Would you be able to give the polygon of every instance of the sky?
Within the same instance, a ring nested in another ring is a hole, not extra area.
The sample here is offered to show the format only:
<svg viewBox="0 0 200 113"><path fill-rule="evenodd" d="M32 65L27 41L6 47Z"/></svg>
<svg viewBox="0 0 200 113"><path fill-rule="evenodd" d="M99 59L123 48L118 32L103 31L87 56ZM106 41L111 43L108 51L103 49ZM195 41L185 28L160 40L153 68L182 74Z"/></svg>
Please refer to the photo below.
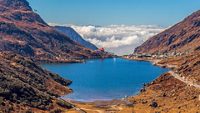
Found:
<svg viewBox="0 0 200 113"><path fill-rule="evenodd" d="M28 0L31 6L38 11L38 12L47 22L65 24L91 25L106 25L115 24L138 25L151 24L164 26L168 26L174 24L193 12L200 9L200 0Z"/></svg>
<svg viewBox="0 0 200 113"><path fill-rule="evenodd" d="M108 51L120 55L128 54L133 53L135 48L143 43L151 37L163 31L173 25L179 22L192 13L200 9L200 0L28 0L33 9L48 23L51 25L69 26L75 29L85 40L89 41L94 44L98 47L104 47Z"/></svg>

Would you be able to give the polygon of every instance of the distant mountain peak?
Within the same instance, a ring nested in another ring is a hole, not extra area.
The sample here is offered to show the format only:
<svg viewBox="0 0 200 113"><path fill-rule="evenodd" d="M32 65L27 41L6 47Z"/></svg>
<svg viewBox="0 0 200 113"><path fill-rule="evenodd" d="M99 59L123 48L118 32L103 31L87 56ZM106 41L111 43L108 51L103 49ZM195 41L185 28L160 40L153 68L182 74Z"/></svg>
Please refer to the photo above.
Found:
<svg viewBox="0 0 200 113"><path fill-rule="evenodd" d="M11 8L16 10L20 9L21 10L32 10L32 9L29 5L29 3L25 0L0 0L0 4L3 6Z"/></svg>
<svg viewBox="0 0 200 113"><path fill-rule="evenodd" d="M21 24L21 25L25 25L24 23L29 22L28 26L31 25L29 24L35 22L45 25L47 25L43 20L38 14L33 12L31 7L30 7L28 2L25 0L0 0L0 20L2 21L6 21L11 23L16 22L25 22Z"/></svg>
<svg viewBox="0 0 200 113"><path fill-rule="evenodd" d="M87 48L94 50L95 50L99 49L93 44L83 39L83 37L80 37L82 36L73 29L74 28L63 26L55 26L54 28L58 31L64 34L70 38L72 40Z"/></svg>

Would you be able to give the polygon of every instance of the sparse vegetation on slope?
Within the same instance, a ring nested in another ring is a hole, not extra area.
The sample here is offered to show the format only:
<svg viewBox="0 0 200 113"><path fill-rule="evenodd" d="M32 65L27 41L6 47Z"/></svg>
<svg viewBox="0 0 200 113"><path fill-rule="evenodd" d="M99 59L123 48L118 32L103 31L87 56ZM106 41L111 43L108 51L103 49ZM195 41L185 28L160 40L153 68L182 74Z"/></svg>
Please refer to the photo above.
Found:
<svg viewBox="0 0 200 113"><path fill-rule="evenodd" d="M199 50L198 48L200 47L199 42L200 44L200 25L199 27L200 19L200 11L198 11L194 13L186 18L181 22L168 29L161 33L153 37L148 40L143 44L135 49L135 53L160 53L179 52L186 53L196 51L194 50Z"/></svg>
<svg viewBox="0 0 200 113"><path fill-rule="evenodd" d="M8 107L7 107L10 102L14 104L20 104L24 106L27 106L44 110L49 110L53 104L52 100L62 95L70 93L72 91L66 86L72 82L68 80L65 80L59 76L57 75L44 70L40 67L32 62L32 60L23 57L15 54L9 53L0 53L0 99L1 105L0 107L2 111L7 110Z"/></svg>
<svg viewBox="0 0 200 113"><path fill-rule="evenodd" d="M39 15L32 11L32 8L31 8L26 0L0 0L0 33L1 37L0 44L0 51L11 51L11 52L19 54L26 57L30 57L35 60L37 61L54 62L77 62L77 59L88 58L94 58L109 57L109 54L103 53L105 54L98 54L95 52L89 49L84 47L77 43L73 41L65 35L57 31L52 27L46 24L43 20Z"/></svg>

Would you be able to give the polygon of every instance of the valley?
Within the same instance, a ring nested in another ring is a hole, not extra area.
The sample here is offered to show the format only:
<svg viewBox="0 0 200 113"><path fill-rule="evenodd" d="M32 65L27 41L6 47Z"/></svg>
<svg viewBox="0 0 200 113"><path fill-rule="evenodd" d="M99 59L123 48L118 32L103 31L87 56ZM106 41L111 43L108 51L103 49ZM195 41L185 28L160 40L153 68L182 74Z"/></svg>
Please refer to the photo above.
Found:
<svg viewBox="0 0 200 113"><path fill-rule="evenodd" d="M72 28L62 28L48 25L39 15L35 9L34 11L26 0L0 0L0 92L0 113L60 113L64 112L69 113L200 113L200 19L200 11L195 12L180 22L160 33L150 38L134 50L133 54L127 55L120 57L108 52L103 48L98 48L93 44L87 41ZM113 36L110 40L115 40L115 44L121 45L121 42ZM75 94L69 100L63 97ZM92 99L92 102L78 100L86 100ZM130 44L128 41L124 43ZM162 68L168 68L168 70Z"/></svg>

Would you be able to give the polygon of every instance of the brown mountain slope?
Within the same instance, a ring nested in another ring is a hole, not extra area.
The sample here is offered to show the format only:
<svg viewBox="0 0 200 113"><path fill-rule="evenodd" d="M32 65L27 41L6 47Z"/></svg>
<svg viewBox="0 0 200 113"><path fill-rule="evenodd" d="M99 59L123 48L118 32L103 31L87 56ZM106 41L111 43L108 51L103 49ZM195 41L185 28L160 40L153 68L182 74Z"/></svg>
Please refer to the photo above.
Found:
<svg viewBox="0 0 200 113"><path fill-rule="evenodd" d="M186 18L181 22L168 29L161 33L153 37L148 40L143 44L137 48L135 49L135 53L155 53L174 52L191 52L195 50L199 50L200 48L200 11L198 11Z"/></svg>
<svg viewBox="0 0 200 113"><path fill-rule="evenodd" d="M73 58L86 58L101 57L101 54L97 54L91 50L85 48L69 39L68 37L56 31L42 20L38 14L34 13L26 0L0 0L0 113L25 113L28 109L32 109L28 112L32 112L34 108L34 110L48 110L46 111L57 109L54 107L59 105L66 108L70 108L70 104L60 101L56 98L69 93L72 91L67 86L72 82L64 79L59 76L60 75L50 73L50 72L44 70L39 66L34 63L34 61L62 62L74 61Z"/></svg>
<svg viewBox="0 0 200 113"><path fill-rule="evenodd" d="M70 88L65 87L71 83L71 81L62 79L59 75L53 74L47 71L45 71L40 67L34 64L33 61L18 55L10 53L0 53L0 112L6 113L13 112L19 112L20 108L27 108L27 107L40 109L45 110L50 110L52 105L53 105L53 99L57 99L54 97L58 97L71 92Z"/></svg>
<svg viewBox="0 0 200 113"><path fill-rule="evenodd" d="M68 37L56 31L45 23L38 14L34 13L26 0L0 0L0 51L12 51L12 52L20 54L24 56L32 57L33 59L45 61L70 61L70 59L77 58L87 58L98 57L101 56L94 53L94 52L86 48L85 48L69 39Z"/></svg>

